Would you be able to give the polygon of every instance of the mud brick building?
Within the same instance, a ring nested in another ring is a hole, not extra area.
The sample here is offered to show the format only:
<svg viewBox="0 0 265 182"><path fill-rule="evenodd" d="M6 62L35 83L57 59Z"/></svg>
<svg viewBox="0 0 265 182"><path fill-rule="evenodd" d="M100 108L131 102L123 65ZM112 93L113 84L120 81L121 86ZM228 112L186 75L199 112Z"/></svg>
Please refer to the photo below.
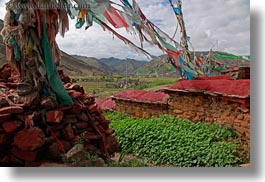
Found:
<svg viewBox="0 0 265 182"><path fill-rule="evenodd" d="M231 80L231 76L220 76L216 77L202 77L196 80L189 81L187 80L183 80L160 91L155 93L143 91L127 91L116 94L113 98L116 103L116 111L125 113L137 117L146 118L163 114L168 114L188 119L194 122L204 122L222 124L226 125L234 130L237 136L245 143L249 143L250 139L250 80Z"/></svg>

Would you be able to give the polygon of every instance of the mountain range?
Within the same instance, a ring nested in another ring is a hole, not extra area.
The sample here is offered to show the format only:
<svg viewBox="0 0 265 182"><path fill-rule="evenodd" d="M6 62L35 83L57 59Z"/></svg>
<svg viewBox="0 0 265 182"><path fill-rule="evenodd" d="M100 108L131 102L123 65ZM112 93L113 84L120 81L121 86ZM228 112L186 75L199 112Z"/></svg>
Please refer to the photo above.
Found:
<svg viewBox="0 0 265 182"><path fill-rule="evenodd" d="M73 57L77 59L81 60L88 64L92 66L94 66L106 73L109 74L116 74L125 75L127 70L127 73L133 73L133 71L149 63L146 61L140 61L132 59L120 59L112 57L108 58L104 58L98 59L93 57L89 57L74 55Z"/></svg>

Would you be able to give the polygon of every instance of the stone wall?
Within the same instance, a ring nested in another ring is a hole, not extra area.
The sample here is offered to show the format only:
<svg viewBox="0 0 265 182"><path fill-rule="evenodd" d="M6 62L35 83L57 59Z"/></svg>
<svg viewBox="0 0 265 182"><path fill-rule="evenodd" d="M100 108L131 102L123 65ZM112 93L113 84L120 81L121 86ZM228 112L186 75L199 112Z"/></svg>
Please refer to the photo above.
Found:
<svg viewBox="0 0 265 182"><path fill-rule="evenodd" d="M153 116L159 116L163 114L168 114L168 106L167 104L159 103L138 102L134 101L120 99L118 98L114 98L116 105L115 110L120 113L125 113L131 116L132 116L140 118L149 118Z"/></svg>
<svg viewBox="0 0 265 182"><path fill-rule="evenodd" d="M224 124L233 129L238 137L240 137L244 142L249 143L250 139L250 118L249 99L240 99L230 98L219 96L221 97L206 94L202 93L182 92L169 92L170 97L168 101L168 113L172 115L188 119L195 122L207 122L211 123Z"/></svg>
<svg viewBox="0 0 265 182"><path fill-rule="evenodd" d="M162 102L149 102L132 99L128 98L112 97L116 104L115 110L120 113L125 113L132 116L136 117L145 118L149 118L153 116L159 116L163 114L168 114L183 118L189 119L190 121L199 122L204 122L222 124L226 125L234 130L236 135L240 138L243 143L249 144L250 140L250 100L248 97L244 98L233 97L223 96L219 94L208 93L208 92L195 91L175 90L166 89L163 91L167 94L167 99Z"/></svg>

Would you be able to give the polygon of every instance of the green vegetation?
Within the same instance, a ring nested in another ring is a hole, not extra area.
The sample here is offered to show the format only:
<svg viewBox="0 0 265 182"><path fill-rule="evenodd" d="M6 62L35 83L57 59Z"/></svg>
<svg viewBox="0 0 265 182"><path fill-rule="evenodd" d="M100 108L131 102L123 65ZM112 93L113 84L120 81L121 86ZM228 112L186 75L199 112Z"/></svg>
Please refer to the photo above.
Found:
<svg viewBox="0 0 265 182"><path fill-rule="evenodd" d="M107 88L106 85L107 82L96 82L90 81L92 82L78 82L79 85L83 86L86 92L89 93L93 94L96 97L101 98L105 98L114 94L120 91L124 90L124 88Z"/></svg>
<svg viewBox="0 0 265 182"><path fill-rule="evenodd" d="M163 164L184 167L209 167L214 166L214 167L237 166L242 162L241 158L238 155L237 151L239 147L233 133L229 128L215 124L197 123L193 123L187 120L165 115L158 118L144 119L138 119L114 113L106 113L106 116L113 121L110 126L116 130L115 135L122 147L124 153L132 153L141 157L142 157L149 162L155 164Z"/></svg>
<svg viewBox="0 0 265 182"><path fill-rule="evenodd" d="M166 63L167 65L168 66L162 65L160 67L156 68L152 68L142 69L134 70L134 73L153 73L160 70L164 68L164 69L168 69L169 67L170 72L176 72L175 68L170 64Z"/></svg>
<svg viewBox="0 0 265 182"><path fill-rule="evenodd" d="M107 88L107 84L112 84L123 83L118 85L120 86L122 85L124 86L126 78L122 76L114 75L111 76L98 76L76 77L72 78L73 82L74 82L84 87L85 91L92 94L96 97L101 98L105 98L114 94L118 92L123 91L126 89L124 88ZM149 90L158 86L173 84L177 82L178 78L174 77L153 77L147 78L141 77L129 76L128 79L128 84L129 88L127 89L133 89L142 90L146 89Z"/></svg>
<svg viewBox="0 0 265 182"><path fill-rule="evenodd" d="M215 57L218 59L242 59L240 60L245 59L250 60L251 58L251 56L247 55L249 56L238 56L231 54L223 55L219 54L215 54Z"/></svg>

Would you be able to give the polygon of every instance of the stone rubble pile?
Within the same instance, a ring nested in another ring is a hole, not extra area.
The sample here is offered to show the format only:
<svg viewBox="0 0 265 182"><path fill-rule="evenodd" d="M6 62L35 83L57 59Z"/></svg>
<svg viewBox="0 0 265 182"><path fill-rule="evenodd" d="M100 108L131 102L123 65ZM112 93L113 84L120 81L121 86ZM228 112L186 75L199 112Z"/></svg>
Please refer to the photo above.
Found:
<svg viewBox="0 0 265 182"><path fill-rule="evenodd" d="M104 117L101 110L95 101L94 97L84 92L84 89L80 86L70 82L71 79L61 71L59 73L66 89L68 93L74 102L73 106L65 106L59 107L49 99L45 98L34 97L31 93L26 97L20 96L17 92L17 84L11 76L11 68L6 64L0 68L0 166L38 166L48 161L56 161L61 162L64 155L79 144L82 144L83 149L93 155L98 155L104 159L108 159L109 157L120 149L119 143L113 136L114 130L109 128L110 121Z"/></svg>

